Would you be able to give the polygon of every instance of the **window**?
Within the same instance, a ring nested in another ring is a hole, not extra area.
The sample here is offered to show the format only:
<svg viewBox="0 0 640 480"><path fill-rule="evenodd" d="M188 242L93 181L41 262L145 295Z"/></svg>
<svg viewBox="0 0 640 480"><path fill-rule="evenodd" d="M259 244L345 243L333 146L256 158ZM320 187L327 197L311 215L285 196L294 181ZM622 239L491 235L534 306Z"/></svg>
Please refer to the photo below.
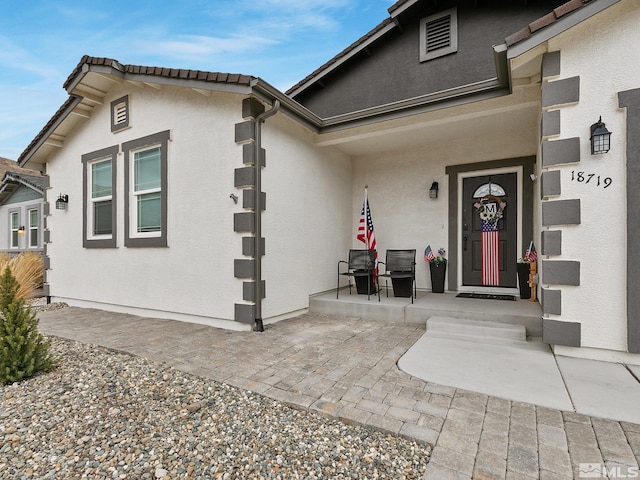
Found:
<svg viewBox="0 0 640 480"><path fill-rule="evenodd" d="M167 154L169 131L165 131L123 144L125 159L125 246L132 247L167 247Z"/></svg>
<svg viewBox="0 0 640 480"><path fill-rule="evenodd" d="M128 128L130 123L129 100L128 96L125 96L111 102L111 131L116 132Z"/></svg>
<svg viewBox="0 0 640 480"><path fill-rule="evenodd" d="M117 165L116 160L118 149L117 145L108 148L96 151L82 156L84 181L83 188L83 228L84 232L83 247L88 248L112 248L116 246L116 199L113 194L116 190L116 171Z"/></svg>
<svg viewBox="0 0 640 480"><path fill-rule="evenodd" d="M27 211L28 221L28 244L29 248L38 248L39 244L39 220L40 216L38 208L32 208Z"/></svg>
<svg viewBox="0 0 640 480"><path fill-rule="evenodd" d="M452 53L457 52L457 10L453 8L425 18L420 21L420 61L423 62Z"/></svg>
<svg viewBox="0 0 640 480"><path fill-rule="evenodd" d="M19 215L19 211L14 211L10 213L10 247L15 249L19 248Z"/></svg>
<svg viewBox="0 0 640 480"><path fill-rule="evenodd" d="M161 147L155 147L148 150L134 152L133 164L134 168L133 191L133 198L136 206L133 210L134 216L132 223L136 228L136 232L140 234L161 231Z"/></svg>

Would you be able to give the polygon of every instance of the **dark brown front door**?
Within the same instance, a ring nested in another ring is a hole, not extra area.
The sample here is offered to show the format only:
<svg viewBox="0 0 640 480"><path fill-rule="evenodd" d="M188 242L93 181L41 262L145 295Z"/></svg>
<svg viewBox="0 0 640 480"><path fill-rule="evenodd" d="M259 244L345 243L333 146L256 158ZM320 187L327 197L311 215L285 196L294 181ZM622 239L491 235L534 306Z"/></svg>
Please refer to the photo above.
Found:
<svg viewBox="0 0 640 480"><path fill-rule="evenodd" d="M517 173L511 173L463 178L462 238L462 264L463 286L485 287L492 286L505 287L517 287L517 281L516 265L517 259L517 231L519 207L517 203ZM488 185L492 185L489 194L493 196L491 202L497 198L506 204L502 212L502 218L497 222L498 238L498 260L499 280L497 285L488 284L483 277L483 268L482 221L476 206L482 198L487 198L482 193L488 193Z"/></svg>

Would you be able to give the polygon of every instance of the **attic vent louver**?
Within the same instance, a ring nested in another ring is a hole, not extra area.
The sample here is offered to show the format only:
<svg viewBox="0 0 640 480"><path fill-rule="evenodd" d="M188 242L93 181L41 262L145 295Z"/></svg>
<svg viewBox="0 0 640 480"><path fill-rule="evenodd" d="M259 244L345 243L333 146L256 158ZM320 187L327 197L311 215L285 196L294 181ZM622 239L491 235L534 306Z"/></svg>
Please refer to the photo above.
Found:
<svg viewBox="0 0 640 480"><path fill-rule="evenodd" d="M111 131L116 132L124 129L128 127L130 122L129 99L127 95L111 102Z"/></svg>
<svg viewBox="0 0 640 480"><path fill-rule="evenodd" d="M446 16L432 22L428 22L426 26L427 44L427 52L431 52L443 48L449 47L451 42L450 41L451 32L450 25L451 20L450 16Z"/></svg>
<svg viewBox="0 0 640 480"><path fill-rule="evenodd" d="M126 103L122 102L114 106L114 125L119 125L127 121L127 112Z"/></svg>
<svg viewBox="0 0 640 480"><path fill-rule="evenodd" d="M448 10L421 20L420 25L420 61L425 61L455 52L457 51L457 10L454 8Z"/></svg>

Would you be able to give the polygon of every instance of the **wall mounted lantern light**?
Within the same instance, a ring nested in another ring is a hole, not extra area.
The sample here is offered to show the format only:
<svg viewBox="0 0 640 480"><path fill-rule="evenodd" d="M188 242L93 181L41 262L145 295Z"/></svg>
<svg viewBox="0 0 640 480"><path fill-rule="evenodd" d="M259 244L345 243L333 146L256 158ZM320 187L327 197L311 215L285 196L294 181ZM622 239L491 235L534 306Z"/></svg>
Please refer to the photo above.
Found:
<svg viewBox="0 0 640 480"><path fill-rule="evenodd" d="M438 182L434 181L431 186L429 190L429 198L434 199L435 199L438 197L438 193L439 187Z"/></svg>
<svg viewBox="0 0 640 480"><path fill-rule="evenodd" d="M20 234L24 234L26 230L25 227L26 226L20 226L17 231L19 235Z"/></svg>
<svg viewBox="0 0 640 480"><path fill-rule="evenodd" d="M610 149L610 139L611 133L606 128L600 116L599 120L590 127L591 135L590 139L591 141L591 155L607 153Z"/></svg>
<svg viewBox="0 0 640 480"><path fill-rule="evenodd" d="M63 195L61 193L56 201L56 209L61 210L65 210L67 209L68 201L68 195Z"/></svg>

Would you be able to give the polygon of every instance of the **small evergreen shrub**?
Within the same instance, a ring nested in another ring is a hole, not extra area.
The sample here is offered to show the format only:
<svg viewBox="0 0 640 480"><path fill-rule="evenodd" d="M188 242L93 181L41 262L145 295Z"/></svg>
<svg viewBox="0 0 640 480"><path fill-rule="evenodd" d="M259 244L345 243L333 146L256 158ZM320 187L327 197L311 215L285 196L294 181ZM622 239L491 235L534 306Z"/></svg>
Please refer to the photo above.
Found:
<svg viewBox="0 0 640 480"><path fill-rule="evenodd" d="M44 339L38 330L38 319L29 307L25 307L25 299L17 295L20 285L7 265L0 279L0 339L0 384L13 383L30 377L40 371L55 368L56 362L49 352L50 346L50 341Z"/></svg>

